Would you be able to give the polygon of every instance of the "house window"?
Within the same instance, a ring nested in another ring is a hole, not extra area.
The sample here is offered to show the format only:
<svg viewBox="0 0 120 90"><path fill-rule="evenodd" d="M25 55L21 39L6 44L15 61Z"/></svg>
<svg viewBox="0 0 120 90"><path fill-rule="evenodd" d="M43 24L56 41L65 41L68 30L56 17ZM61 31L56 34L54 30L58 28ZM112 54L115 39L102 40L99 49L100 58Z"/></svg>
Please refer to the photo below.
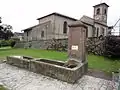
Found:
<svg viewBox="0 0 120 90"><path fill-rule="evenodd" d="M44 37L44 31L41 31L41 37Z"/></svg>
<svg viewBox="0 0 120 90"><path fill-rule="evenodd" d="M100 36L99 35L99 28L97 28L96 37Z"/></svg>
<svg viewBox="0 0 120 90"><path fill-rule="evenodd" d="M63 25L63 33L66 34L67 32L67 22L65 21Z"/></svg>
<svg viewBox="0 0 120 90"><path fill-rule="evenodd" d="M98 8L96 14L100 14L100 8Z"/></svg>

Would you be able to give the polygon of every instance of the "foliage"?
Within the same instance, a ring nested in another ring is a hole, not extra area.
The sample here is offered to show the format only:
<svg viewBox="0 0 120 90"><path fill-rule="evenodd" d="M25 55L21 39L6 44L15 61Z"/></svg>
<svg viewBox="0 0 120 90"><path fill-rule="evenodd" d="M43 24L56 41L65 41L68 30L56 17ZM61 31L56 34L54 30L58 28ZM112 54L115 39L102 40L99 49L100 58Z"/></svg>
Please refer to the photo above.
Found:
<svg viewBox="0 0 120 90"><path fill-rule="evenodd" d="M1 40L0 43L0 47L10 46L10 41L8 40Z"/></svg>
<svg viewBox="0 0 120 90"><path fill-rule="evenodd" d="M8 90L5 88L1 85L0 86L0 90Z"/></svg>
<svg viewBox="0 0 120 90"><path fill-rule="evenodd" d="M104 55L108 57L119 58L120 58L120 37L118 36L107 36L105 40L105 50Z"/></svg>
<svg viewBox="0 0 120 90"><path fill-rule="evenodd" d="M11 40L10 45L12 48L15 46L16 42L15 40Z"/></svg>
<svg viewBox="0 0 120 90"><path fill-rule="evenodd" d="M1 25L0 26L0 39L2 39L6 40L10 39L11 36L13 36L12 30L12 26L11 25L3 24ZM0 23L2 23L1 18L0 19Z"/></svg>
<svg viewBox="0 0 120 90"><path fill-rule="evenodd" d="M117 58L115 57L120 58L120 37L118 36L112 36L110 35L105 37L101 37L93 38L95 37L89 38L88 37L86 48L87 46L87 49L88 53L92 53L96 55L101 55L102 56L115 58Z"/></svg>
<svg viewBox="0 0 120 90"><path fill-rule="evenodd" d="M15 40L0 40L0 47L4 47L9 46L14 47L14 46L16 42Z"/></svg>

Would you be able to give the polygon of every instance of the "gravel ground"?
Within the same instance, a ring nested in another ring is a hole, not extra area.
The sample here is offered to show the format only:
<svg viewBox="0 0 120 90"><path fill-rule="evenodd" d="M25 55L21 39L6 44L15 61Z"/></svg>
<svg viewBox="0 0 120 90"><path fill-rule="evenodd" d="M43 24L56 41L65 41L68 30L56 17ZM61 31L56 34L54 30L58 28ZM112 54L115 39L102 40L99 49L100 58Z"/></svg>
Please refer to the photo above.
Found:
<svg viewBox="0 0 120 90"><path fill-rule="evenodd" d="M113 83L112 81L99 78L98 78L91 76L85 75L80 79L79 79L77 83L73 84L69 84L65 82L60 81L56 79L55 79L45 76L28 71L20 68L18 68L14 66L9 65L5 63L1 63L0 66L0 84L3 85L11 90L117 90L118 83L117 85L117 83Z"/></svg>

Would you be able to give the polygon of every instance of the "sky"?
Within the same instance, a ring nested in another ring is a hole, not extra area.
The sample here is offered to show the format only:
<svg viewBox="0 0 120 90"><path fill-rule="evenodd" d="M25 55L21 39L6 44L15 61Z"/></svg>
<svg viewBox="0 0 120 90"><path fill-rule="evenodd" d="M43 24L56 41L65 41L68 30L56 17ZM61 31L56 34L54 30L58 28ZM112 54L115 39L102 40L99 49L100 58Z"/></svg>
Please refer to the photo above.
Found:
<svg viewBox="0 0 120 90"><path fill-rule="evenodd" d="M39 23L38 22L36 19L51 13L56 12L72 17L76 19L80 19L83 15L86 15L90 17L93 17L93 6L100 3L100 2L104 2L108 4L110 7L108 9L108 25L114 25L116 22L120 17L120 0L0 0L0 17L2 17L2 21L5 25L6 24L12 25L13 29L13 32L21 32L21 30L22 30L35 25Z"/></svg>

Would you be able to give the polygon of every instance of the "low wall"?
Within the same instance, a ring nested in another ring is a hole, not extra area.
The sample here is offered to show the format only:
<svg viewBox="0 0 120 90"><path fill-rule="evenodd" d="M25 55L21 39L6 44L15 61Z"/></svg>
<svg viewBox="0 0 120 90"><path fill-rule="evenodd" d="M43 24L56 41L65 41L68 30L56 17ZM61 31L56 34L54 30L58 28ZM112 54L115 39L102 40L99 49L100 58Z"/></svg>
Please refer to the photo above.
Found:
<svg viewBox="0 0 120 90"><path fill-rule="evenodd" d="M57 39L54 43L53 40L43 40L35 41L23 42L19 42L14 46L17 48L30 48L45 49L51 49L58 50L59 52L59 50L63 51L67 51L68 43L68 39ZM92 53L96 55L103 55L104 51L104 43L105 37L91 37L87 39L86 44L86 48L88 52L88 53ZM61 47L60 45L61 42ZM57 46L59 47L56 47ZM57 48L59 49L56 49Z"/></svg>
<svg viewBox="0 0 120 90"><path fill-rule="evenodd" d="M24 41L18 42L16 43L15 48L32 48L43 49L47 49L52 42L52 40L41 40L37 41L31 41L27 42L27 41L22 42ZM65 46L66 44L67 46L68 40L69 39L57 39L57 41L60 41L58 42Z"/></svg>
<svg viewBox="0 0 120 90"><path fill-rule="evenodd" d="M104 53L104 47L105 37L101 36L99 37L92 37L87 39L87 40L86 46L88 53L92 53L96 55L103 55Z"/></svg>
<svg viewBox="0 0 120 90"><path fill-rule="evenodd" d="M13 65L19 67L27 69L33 72L41 74L52 77L53 78L68 82L69 83L74 83L83 75L87 72L88 65L87 61L86 63L81 63L81 65L79 65L73 68L70 68L64 67L65 62L53 60L39 59L31 59L27 60L29 59L20 58L12 56L7 56L7 64Z"/></svg>

